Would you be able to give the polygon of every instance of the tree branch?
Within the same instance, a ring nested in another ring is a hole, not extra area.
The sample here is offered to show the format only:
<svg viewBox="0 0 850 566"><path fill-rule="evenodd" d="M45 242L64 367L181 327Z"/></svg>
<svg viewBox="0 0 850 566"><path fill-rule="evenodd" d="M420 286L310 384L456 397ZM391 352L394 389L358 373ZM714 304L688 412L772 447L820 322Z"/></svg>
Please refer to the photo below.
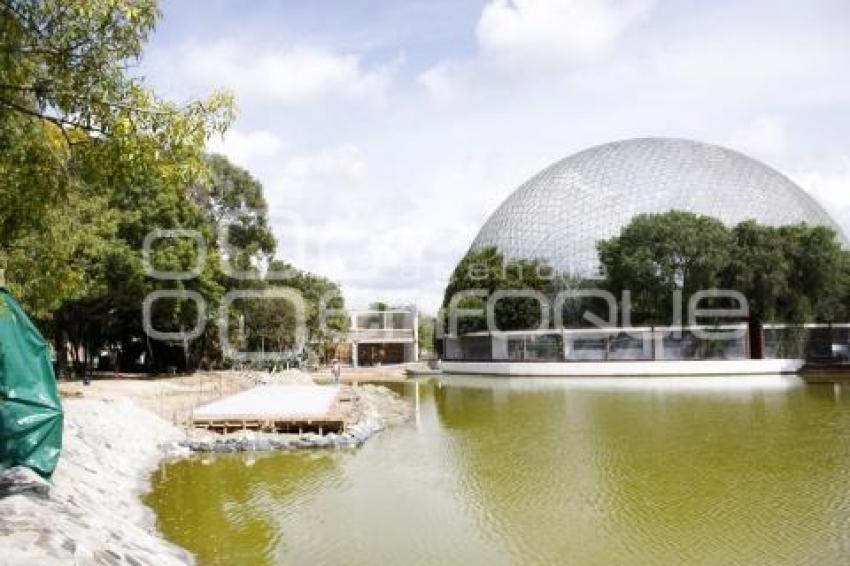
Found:
<svg viewBox="0 0 850 566"><path fill-rule="evenodd" d="M22 92L30 92L39 95L65 96L75 100L118 109L140 114L167 116L176 114L176 111L168 110L163 110L147 109L123 103L106 101L101 99L68 93L47 90L43 90L37 85L22 85L0 84L0 90L8 90Z"/></svg>
<svg viewBox="0 0 850 566"><path fill-rule="evenodd" d="M13 3L6 0L0 0L0 8L3 8L21 21L21 23L28 27L37 34L42 37L44 37L42 30L24 13L14 6Z"/></svg>
<svg viewBox="0 0 850 566"><path fill-rule="evenodd" d="M0 104L10 109L54 124L64 131L64 126L68 125L94 133L98 133L102 135L108 135L108 132L95 127L62 117L53 116L36 111L30 109L4 99L0 99Z"/></svg>

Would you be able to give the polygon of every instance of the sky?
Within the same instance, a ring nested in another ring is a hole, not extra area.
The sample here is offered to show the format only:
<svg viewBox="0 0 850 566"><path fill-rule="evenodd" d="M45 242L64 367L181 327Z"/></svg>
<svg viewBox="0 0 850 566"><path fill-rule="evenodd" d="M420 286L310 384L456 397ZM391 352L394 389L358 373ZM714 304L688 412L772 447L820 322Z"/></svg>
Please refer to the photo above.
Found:
<svg viewBox="0 0 850 566"><path fill-rule="evenodd" d="M151 86L167 98L184 102L223 89L235 94L240 113L228 134L209 145L252 173L264 186L273 228L279 240L278 257L339 282L350 306L361 307L370 303L415 304L431 314L438 308L447 278L487 218L513 190L544 167L583 148L620 139L651 136L682 137L720 144L746 153L782 171L820 201L850 235L850 3L845 0L762 1L704 0L341 0L304 1L163 0L162 17L139 68Z"/></svg>

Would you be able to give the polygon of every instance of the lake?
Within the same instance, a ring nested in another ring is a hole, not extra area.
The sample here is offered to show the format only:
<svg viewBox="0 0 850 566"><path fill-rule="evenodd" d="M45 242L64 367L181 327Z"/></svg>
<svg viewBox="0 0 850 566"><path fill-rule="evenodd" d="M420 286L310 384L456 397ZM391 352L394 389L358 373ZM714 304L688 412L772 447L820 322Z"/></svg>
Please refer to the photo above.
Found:
<svg viewBox="0 0 850 566"><path fill-rule="evenodd" d="M158 514L158 527L171 540L195 553L202 564L642 564L833 564L850 562L850 386L808 385L793 376L664 379L577 380L452 377L403 384L403 392L417 408L412 423L384 431L358 449L198 457L163 466L154 478L154 490L146 500Z"/></svg>

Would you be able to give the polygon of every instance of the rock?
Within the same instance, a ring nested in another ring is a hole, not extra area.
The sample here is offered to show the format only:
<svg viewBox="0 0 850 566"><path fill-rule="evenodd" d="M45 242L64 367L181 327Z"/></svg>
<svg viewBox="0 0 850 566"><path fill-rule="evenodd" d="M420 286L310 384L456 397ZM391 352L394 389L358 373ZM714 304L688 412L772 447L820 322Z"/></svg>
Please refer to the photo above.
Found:
<svg viewBox="0 0 850 566"><path fill-rule="evenodd" d="M189 455L191 451L190 448L180 443L174 442L172 443L167 443L160 446L163 454L166 458L173 459L181 458Z"/></svg>
<svg viewBox="0 0 850 566"><path fill-rule="evenodd" d="M192 452L235 452L301 449L314 448L349 448L359 446L372 436L390 425L399 423L410 418L410 404L388 389L380 386L365 385L357 390L355 413L357 421L341 433L330 432L324 435L307 432L295 438L289 434L280 434L251 431L238 431L234 433L222 435L209 432L195 432L200 435L201 440L183 440L178 444ZM262 379L270 382L308 379L310 377L297 371L270 373L261 372L247 377L254 381Z"/></svg>
<svg viewBox="0 0 850 566"><path fill-rule="evenodd" d="M31 494L43 497L48 497L50 490L50 483L44 479L31 469L23 466L16 466L0 472L0 497L4 497L17 494Z"/></svg>
<svg viewBox="0 0 850 566"><path fill-rule="evenodd" d="M354 447L358 445L357 439L352 437L346 436L338 436L334 442L334 446L338 448L349 448Z"/></svg>

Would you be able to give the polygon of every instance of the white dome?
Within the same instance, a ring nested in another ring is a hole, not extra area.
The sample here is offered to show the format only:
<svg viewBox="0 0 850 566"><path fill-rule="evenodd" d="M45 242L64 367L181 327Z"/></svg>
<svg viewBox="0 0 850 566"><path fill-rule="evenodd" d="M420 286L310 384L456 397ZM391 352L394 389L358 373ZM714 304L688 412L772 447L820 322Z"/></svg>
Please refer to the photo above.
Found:
<svg viewBox="0 0 850 566"><path fill-rule="evenodd" d="M830 226L844 239L841 230L821 206L803 190L779 172L743 154L718 146L681 139L647 138L620 141L590 148L559 161L536 175L511 194L489 218L472 244L471 251L494 245L509 259L539 259L547 262L560 272L587 275L597 272L599 265L595 242L617 235L637 214L679 210L714 217L731 226L751 218L762 224L775 226L802 223Z"/></svg>

